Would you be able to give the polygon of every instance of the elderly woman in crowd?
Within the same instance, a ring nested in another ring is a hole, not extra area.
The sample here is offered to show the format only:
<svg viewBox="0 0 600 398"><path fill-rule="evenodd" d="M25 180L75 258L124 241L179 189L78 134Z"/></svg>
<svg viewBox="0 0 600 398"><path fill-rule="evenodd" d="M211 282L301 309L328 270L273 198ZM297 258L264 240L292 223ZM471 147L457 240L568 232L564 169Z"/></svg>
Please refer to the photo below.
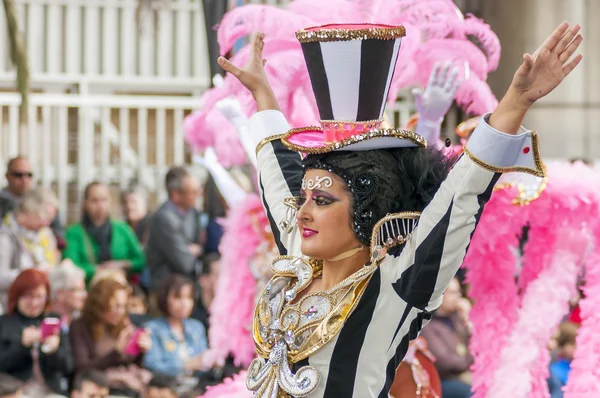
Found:
<svg viewBox="0 0 600 398"><path fill-rule="evenodd" d="M24 394L33 397L44 397L50 394L67 394L67 378L73 371L72 358L68 339L64 331L60 328L59 319L45 314L49 305L50 289L48 278L44 272L34 269L29 269L24 271L18 276L10 287L7 311L7 315L0 317L0 371L11 375L25 382Z"/></svg>
<svg viewBox="0 0 600 398"><path fill-rule="evenodd" d="M130 289L115 279L107 278L99 281L91 287L80 318L71 323L70 336L74 358L77 369L95 369L107 371L111 393L119 395L136 396L143 391L143 387L149 380L152 374L138 366L144 354L151 346L152 342L147 332L141 329L136 329L132 324L127 314L127 305Z"/></svg>
<svg viewBox="0 0 600 398"><path fill-rule="evenodd" d="M15 210L4 217L0 222L0 302L4 308L7 303L7 291L19 273L24 269L35 267L46 270L57 264L60 259L54 235L49 227L57 212L57 199L51 191L38 187L27 192Z"/></svg>
<svg viewBox="0 0 600 398"><path fill-rule="evenodd" d="M83 308L87 295L85 280L85 272L76 266L69 260L65 260L52 269L49 274L52 298L51 303L51 311L60 316L61 324L67 332L73 319L77 318Z"/></svg>
<svg viewBox="0 0 600 398"><path fill-rule="evenodd" d="M143 249L133 231L125 222L114 220L109 217L111 200L108 186L98 182L91 182L84 191L83 214L81 222L71 226L66 232L67 247L64 253L65 258L71 259L74 263L85 271L87 280L91 279L97 270L109 268L122 269L130 273L139 273L145 266L145 261Z"/></svg>
<svg viewBox="0 0 600 398"><path fill-rule="evenodd" d="M148 240L149 232L149 225L151 221L151 214L148 209L148 200L147 193L140 185L133 185L121 193L121 199L124 219L135 233L140 243L145 246Z"/></svg>
<svg viewBox="0 0 600 398"><path fill-rule="evenodd" d="M192 281L180 275L174 274L163 281L157 292L158 305L164 316L146 323L146 328L151 331L152 341L152 346L144 358L143 365L153 372L178 377L181 393L185 393L186 388L194 389L198 384L198 373L209 370L213 364L207 345L205 330L201 322L190 318L194 305L194 285Z"/></svg>

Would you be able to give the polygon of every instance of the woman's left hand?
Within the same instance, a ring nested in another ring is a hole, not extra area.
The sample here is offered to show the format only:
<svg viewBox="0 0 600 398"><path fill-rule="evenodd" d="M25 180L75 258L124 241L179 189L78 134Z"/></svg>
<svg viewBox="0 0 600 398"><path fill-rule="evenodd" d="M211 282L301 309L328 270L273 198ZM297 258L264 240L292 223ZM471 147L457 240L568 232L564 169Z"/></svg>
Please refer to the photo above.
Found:
<svg viewBox="0 0 600 398"><path fill-rule="evenodd" d="M152 345L152 341L150 333L151 333L149 330L145 329L143 333L140 334L138 341L138 346L140 347L141 351L145 353L149 351Z"/></svg>
<svg viewBox="0 0 600 398"><path fill-rule="evenodd" d="M47 337L46 339L42 341L41 350L46 354L50 354L55 352L58 350L60 343L60 336L57 334Z"/></svg>
<svg viewBox="0 0 600 398"><path fill-rule="evenodd" d="M527 53L523 55L523 62L514 75L510 89L528 106L553 91L578 64L582 58L581 53L568 62L570 58L575 52L583 41L583 36L579 33L581 26L577 24L569 28L568 22L563 22L532 55Z"/></svg>

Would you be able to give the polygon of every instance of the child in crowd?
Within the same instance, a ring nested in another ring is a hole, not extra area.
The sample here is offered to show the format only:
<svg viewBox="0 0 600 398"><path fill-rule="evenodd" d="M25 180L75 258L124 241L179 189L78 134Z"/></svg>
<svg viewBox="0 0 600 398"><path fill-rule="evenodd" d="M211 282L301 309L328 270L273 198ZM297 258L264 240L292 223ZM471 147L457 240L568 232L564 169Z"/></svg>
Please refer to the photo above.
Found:
<svg viewBox="0 0 600 398"><path fill-rule="evenodd" d="M148 385L144 393L143 398L178 398L176 391L177 382L175 377L164 375L155 375L151 380Z"/></svg>
<svg viewBox="0 0 600 398"><path fill-rule="evenodd" d="M576 339L578 328L578 326L574 323L566 321L562 323L559 328L559 333L557 341L557 352L558 358L555 362L551 364L551 373L561 384L563 387L567 383L570 370L571 361L573 360L576 347Z"/></svg>
<svg viewBox="0 0 600 398"><path fill-rule="evenodd" d="M129 314L140 315L146 315L148 310L148 306L147 299L146 295L142 288L138 285L132 285L132 289L131 294L129 298L128 305L128 310Z"/></svg>

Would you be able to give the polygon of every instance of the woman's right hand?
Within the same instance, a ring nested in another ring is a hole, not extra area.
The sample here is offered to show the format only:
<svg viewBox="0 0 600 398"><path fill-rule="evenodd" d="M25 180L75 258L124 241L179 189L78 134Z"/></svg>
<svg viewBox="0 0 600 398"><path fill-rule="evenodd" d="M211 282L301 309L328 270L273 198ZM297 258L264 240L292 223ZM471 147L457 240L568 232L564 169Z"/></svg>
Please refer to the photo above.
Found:
<svg viewBox="0 0 600 398"><path fill-rule="evenodd" d="M119 334L117 338L115 350L121 354L125 354L125 350L133 335L136 329L135 326L130 324L122 330Z"/></svg>
<svg viewBox="0 0 600 398"><path fill-rule="evenodd" d="M263 57L264 39L265 35L262 33L256 33L253 37L250 45L251 51L246 65L242 68L236 66L222 56L218 58L219 65L226 71L230 73L238 79L252 94L258 106L258 110L279 109L277 102L270 85L264 67L266 61Z"/></svg>
<svg viewBox="0 0 600 398"><path fill-rule="evenodd" d="M23 330L21 338L22 345L29 348L35 344L39 343L41 339L41 333L40 329L34 326L29 326Z"/></svg>

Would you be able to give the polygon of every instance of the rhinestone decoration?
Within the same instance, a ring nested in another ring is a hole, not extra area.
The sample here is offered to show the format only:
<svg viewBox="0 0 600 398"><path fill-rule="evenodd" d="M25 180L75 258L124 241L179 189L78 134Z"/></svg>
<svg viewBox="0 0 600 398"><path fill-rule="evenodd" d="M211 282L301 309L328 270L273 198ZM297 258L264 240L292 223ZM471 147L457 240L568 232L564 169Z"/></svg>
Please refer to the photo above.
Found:
<svg viewBox="0 0 600 398"><path fill-rule="evenodd" d="M254 319L254 336L260 356L251 363L246 380L246 386L258 398L274 398L286 396L299 397L308 397L319 385L320 377L315 367L305 366L293 372L290 364L302 359L309 355L306 350L316 348L307 346L319 329L321 323L333 310L339 302L348 292L347 288L368 276L374 271L376 267L366 267L355 273L327 292L311 293L303 297L296 303L292 304L286 299L304 290L321 271L322 264L314 260L289 256L280 256L270 266L276 274L267 285L260 297ZM317 344L325 344L334 334L317 336Z"/></svg>
<svg viewBox="0 0 600 398"><path fill-rule="evenodd" d="M301 367L294 375L287 359L287 347L284 341L280 339L276 343L267 361L261 358L254 359L250 365L246 380L246 385L249 390L254 391L256 397L278 397L280 388L284 392L298 398L307 397L317 386L320 380L319 374L315 368L310 366Z"/></svg>
<svg viewBox="0 0 600 398"><path fill-rule="evenodd" d="M383 40L390 40L399 38L405 36L406 32L404 26L393 26L383 27L374 25L372 28L354 29L348 29L336 28L328 29L320 28L318 31L313 28L302 29L295 33L299 43L339 41L362 40L374 39Z"/></svg>
<svg viewBox="0 0 600 398"><path fill-rule="evenodd" d="M288 345L292 345L293 344L295 340L295 336L293 332L294 331L288 330L285 335L285 340Z"/></svg>

